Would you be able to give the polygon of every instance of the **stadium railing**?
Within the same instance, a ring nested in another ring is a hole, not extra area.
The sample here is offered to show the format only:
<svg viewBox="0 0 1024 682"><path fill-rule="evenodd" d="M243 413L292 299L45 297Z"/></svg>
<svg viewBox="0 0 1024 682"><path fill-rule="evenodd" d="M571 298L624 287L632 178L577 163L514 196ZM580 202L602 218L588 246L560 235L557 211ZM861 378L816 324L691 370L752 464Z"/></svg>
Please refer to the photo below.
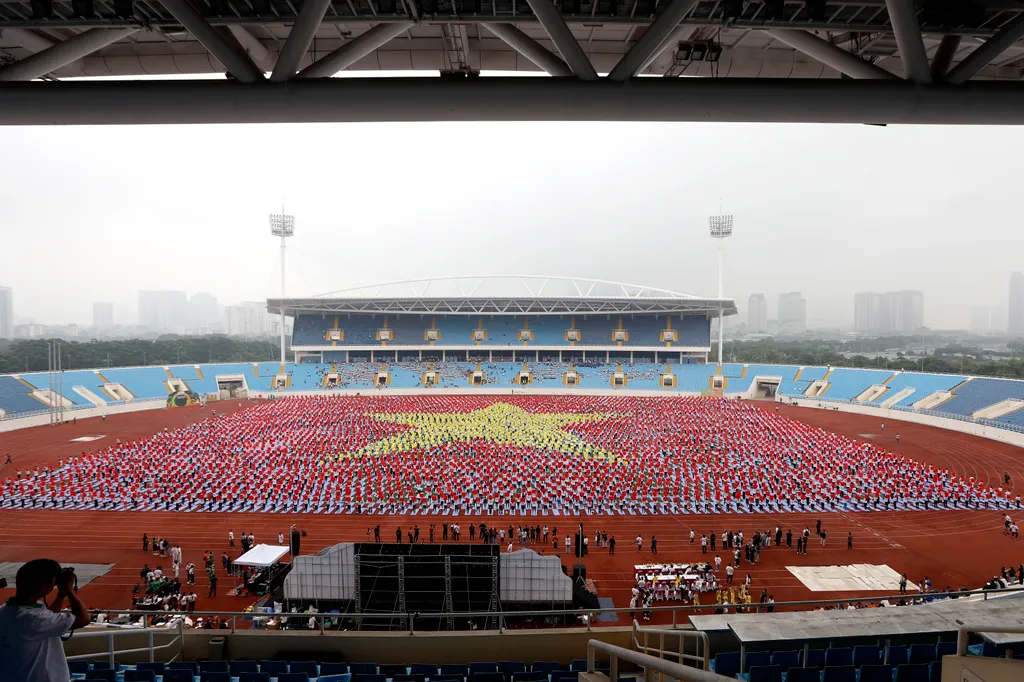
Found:
<svg viewBox="0 0 1024 682"><path fill-rule="evenodd" d="M680 663L690 662L697 667L706 670L710 670L710 643L707 634L703 631L679 629L641 628L636 620L633 620L633 631L631 639L634 650L643 654L652 655L660 658L673 657ZM666 648L666 637L675 642L675 647ZM691 642L694 653L688 653L687 649ZM659 641L656 647L650 641L655 638Z"/></svg>
<svg viewBox="0 0 1024 682"><path fill-rule="evenodd" d="M969 635L973 634L988 633L1011 634L1024 634L1024 627L1018 626L996 625L965 625L959 628L958 632L957 647L957 656L966 656L968 652ZM1006 658L1010 658L1011 656L1008 651Z"/></svg>
<svg viewBox="0 0 1024 682"><path fill-rule="evenodd" d="M686 665L596 640L590 640L588 644L587 669L587 680L618 680L619 662L623 661L631 663L643 669L645 682L668 679L680 682L727 682L732 679L707 670ZM597 654L606 654L609 660L609 670L607 674L596 672Z"/></svg>

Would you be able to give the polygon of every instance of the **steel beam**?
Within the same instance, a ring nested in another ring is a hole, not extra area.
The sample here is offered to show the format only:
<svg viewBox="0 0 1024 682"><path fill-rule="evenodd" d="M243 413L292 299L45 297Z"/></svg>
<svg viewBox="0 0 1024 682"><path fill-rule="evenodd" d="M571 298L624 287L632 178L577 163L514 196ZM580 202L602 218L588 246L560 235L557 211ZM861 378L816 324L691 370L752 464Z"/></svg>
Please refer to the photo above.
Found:
<svg viewBox="0 0 1024 682"><path fill-rule="evenodd" d="M188 0L161 0L161 4L179 21L184 28L188 31L224 66L228 73L240 82L249 83L264 80L264 75L261 69L255 65L234 38L226 37L211 25Z"/></svg>
<svg viewBox="0 0 1024 682"><path fill-rule="evenodd" d="M17 62L0 67L0 81L30 81L57 70L113 43L137 32L138 28L104 29L97 28L86 31Z"/></svg>
<svg viewBox="0 0 1024 682"><path fill-rule="evenodd" d="M898 79L895 75L888 71L865 61L854 55L814 35L802 30L771 29L764 32L773 38L852 78L861 79Z"/></svg>
<svg viewBox="0 0 1024 682"><path fill-rule="evenodd" d="M276 82L287 80L294 76L302 59L307 52L316 32L330 4L330 0L305 0L305 1L281 51L270 79Z"/></svg>
<svg viewBox="0 0 1024 682"><path fill-rule="evenodd" d="M29 51L35 53L40 52L55 45L55 41L32 30L17 28L2 29L3 37L12 41L16 44Z"/></svg>
<svg viewBox="0 0 1024 682"><path fill-rule="evenodd" d="M315 62L298 73L298 78L329 78L382 46L405 31L414 24L410 21L383 23L377 25Z"/></svg>
<svg viewBox="0 0 1024 682"><path fill-rule="evenodd" d="M687 39L697 30L693 27L684 25L679 27L674 31L668 37L640 66L636 73L641 74L671 46Z"/></svg>
<svg viewBox="0 0 1024 682"><path fill-rule="evenodd" d="M246 28L240 25L231 25L227 28L256 65L264 72L271 71L275 63L274 55Z"/></svg>
<svg viewBox="0 0 1024 682"><path fill-rule="evenodd" d="M621 59L609 74L609 78L614 81L623 81L634 77L640 72L644 65L657 56L658 50L677 29L681 21L692 9L697 4L698 0L673 0Z"/></svg>
<svg viewBox="0 0 1024 682"><path fill-rule="evenodd" d="M963 83L969 80L1008 48L1024 36L1024 11L1003 27L983 44L968 55L955 67L948 74L945 81L955 84Z"/></svg>
<svg viewBox="0 0 1024 682"><path fill-rule="evenodd" d="M508 121L677 121L1024 125L1024 84L994 81L922 86L899 80L709 79L634 79L628 86L603 79L595 82L547 78L482 77L470 79L404 78L291 80L284 83L245 84L234 81L86 81L10 83L0 85L0 125L63 125L315 122Z"/></svg>
<svg viewBox="0 0 1024 682"><path fill-rule="evenodd" d="M904 70L905 77L917 83L931 83L931 72L913 0L886 0L886 4L891 26L894 32Z"/></svg>
<svg viewBox="0 0 1024 682"><path fill-rule="evenodd" d="M942 39L932 59L931 66L931 73L933 81L942 81L949 69L953 59L961 43L961 37L956 35L946 35Z"/></svg>
<svg viewBox="0 0 1024 682"><path fill-rule="evenodd" d="M499 23L497 24L485 24L488 30L534 64L551 76L568 77L574 74L565 62L521 31L510 24Z"/></svg>
<svg viewBox="0 0 1024 682"><path fill-rule="evenodd" d="M562 58L572 70L573 74L582 80L589 81L597 80L598 76L590 60L568 26L560 11L556 7L551 0L527 0L538 21L543 27L560 53Z"/></svg>

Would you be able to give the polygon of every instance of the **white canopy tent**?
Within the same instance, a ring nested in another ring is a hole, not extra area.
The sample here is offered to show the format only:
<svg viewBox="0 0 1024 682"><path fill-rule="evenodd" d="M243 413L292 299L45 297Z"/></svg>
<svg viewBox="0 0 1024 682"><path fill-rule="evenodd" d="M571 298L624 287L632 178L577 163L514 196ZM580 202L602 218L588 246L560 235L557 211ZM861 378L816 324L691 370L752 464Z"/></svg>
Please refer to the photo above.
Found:
<svg viewBox="0 0 1024 682"><path fill-rule="evenodd" d="M278 563L283 556L289 552L289 547L285 546L258 544L233 562L237 566L241 565L245 566L268 567Z"/></svg>

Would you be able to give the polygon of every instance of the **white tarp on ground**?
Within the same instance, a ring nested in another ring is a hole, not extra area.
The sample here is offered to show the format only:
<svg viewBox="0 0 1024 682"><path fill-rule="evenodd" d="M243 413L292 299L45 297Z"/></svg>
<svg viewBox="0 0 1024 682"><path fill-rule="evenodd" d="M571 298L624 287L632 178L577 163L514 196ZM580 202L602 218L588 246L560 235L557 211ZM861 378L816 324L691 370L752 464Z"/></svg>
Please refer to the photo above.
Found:
<svg viewBox="0 0 1024 682"><path fill-rule="evenodd" d="M500 598L502 602L572 602L572 579L563 572L559 556L539 555L531 549L522 549L511 553L500 554Z"/></svg>
<svg viewBox="0 0 1024 682"><path fill-rule="evenodd" d="M280 561L281 557L289 552L289 547L263 544L258 544L233 562L236 565L263 567L268 567Z"/></svg>
<svg viewBox="0 0 1024 682"><path fill-rule="evenodd" d="M342 543L327 548L316 555L301 555L294 558L291 563L291 569L284 582L284 598L288 600L305 601L342 601L356 599L354 543Z"/></svg>
<svg viewBox="0 0 1024 682"><path fill-rule="evenodd" d="M801 581L803 585L813 592L878 591L885 591L895 595L899 587L900 574L887 565L856 564L841 566L786 566L787 570ZM918 591L918 585L908 581L907 590L913 592Z"/></svg>

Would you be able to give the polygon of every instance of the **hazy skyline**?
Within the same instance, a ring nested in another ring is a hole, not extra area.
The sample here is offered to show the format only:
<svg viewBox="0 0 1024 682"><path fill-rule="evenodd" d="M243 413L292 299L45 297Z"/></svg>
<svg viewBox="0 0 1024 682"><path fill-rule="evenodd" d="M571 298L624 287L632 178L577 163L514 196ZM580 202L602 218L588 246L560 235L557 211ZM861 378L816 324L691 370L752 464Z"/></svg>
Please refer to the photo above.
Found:
<svg viewBox="0 0 1024 682"><path fill-rule="evenodd" d="M289 241L288 295L312 295L361 284L418 277L482 274L558 274L633 282L711 296L717 291L715 245L707 235L707 216L722 211L736 215L735 236L727 243L725 295L736 299L743 322L750 293L765 293L770 317L776 317L779 292L803 292L809 325L852 324L855 292L918 289L925 293L925 325L935 328L969 328L972 305L1006 305L1010 272L1024 266L1024 246L1016 231L1016 180L1024 132L1015 128L968 128L705 124L462 124L448 123L52 128L2 128L0 138L6 162L0 170L0 203L4 208L4 247L0 256L0 285L13 286L16 316L42 323L91 323L93 301L115 301L115 322L122 323L140 288L211 292L223 305L278 296L278 242L270 236L266 214L285 208L297 216L296 236Z"/></svg>

